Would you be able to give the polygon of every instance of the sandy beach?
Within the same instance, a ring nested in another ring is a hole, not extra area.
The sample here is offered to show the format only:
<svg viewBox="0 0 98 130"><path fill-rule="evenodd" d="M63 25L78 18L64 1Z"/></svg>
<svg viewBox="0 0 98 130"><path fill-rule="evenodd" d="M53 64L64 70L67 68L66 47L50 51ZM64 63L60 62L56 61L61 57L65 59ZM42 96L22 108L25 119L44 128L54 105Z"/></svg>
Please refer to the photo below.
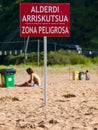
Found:
<svg viewBox="0 0 98 130"><path fill-rule="evenodd" d="M60 68L59 69L53 68L54 69L50 68L47 73L47 103L45 106L44 87L44 76L43 71L42 69L36 72L40 75L41 81L41 86L39 87L18 87L0 88L0 130L97 130L98 128L98 74L96 73L90 73L90 80L86 81L85 79L75 81L72 77L72 72L68 73L68 69ZM24 82L28 79L28 76L25 71L24 68L22 69L17 69L17 71L15 75L15 84L20 84Z"/></svg>

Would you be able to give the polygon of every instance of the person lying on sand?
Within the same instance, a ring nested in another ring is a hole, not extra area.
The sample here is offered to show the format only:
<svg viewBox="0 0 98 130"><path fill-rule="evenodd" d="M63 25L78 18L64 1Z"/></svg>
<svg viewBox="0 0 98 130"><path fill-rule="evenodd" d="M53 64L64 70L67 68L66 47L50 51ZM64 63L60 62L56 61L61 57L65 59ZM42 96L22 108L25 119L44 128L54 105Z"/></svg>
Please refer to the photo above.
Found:
<svg viewBox="0 0 98 130"><path fill-rule="evenodd" d="M34 73L33 69L29 68L27 68L26 71L30 76L30 79L26 82L20 85L15 85L18 86L29 86L31 87L34 86L32 87L36 86L40 86L41 84L41 82L39 76L35 73Z"/></svg>

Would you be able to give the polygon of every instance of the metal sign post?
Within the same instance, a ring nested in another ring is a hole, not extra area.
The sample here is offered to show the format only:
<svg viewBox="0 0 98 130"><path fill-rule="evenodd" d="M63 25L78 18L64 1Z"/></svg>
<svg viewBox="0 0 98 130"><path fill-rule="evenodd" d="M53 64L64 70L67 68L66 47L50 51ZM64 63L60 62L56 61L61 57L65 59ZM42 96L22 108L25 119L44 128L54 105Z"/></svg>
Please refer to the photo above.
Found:
<svg viewBox="0 0 98 130"><path fill-rule="evenodd" d="M27 50L29 41L29 37L28 36L26 43L24 52L25 54L25 63L26 65L27 55Z"/></svg>
<svg viewBox="0 0 98 130"><path fill-rule="evenodd" d="M38 57L37 55L38 59L37 57L38 66L39 68L39 58L40 46L40 40L38 38L38 47L37 52L38 50Z"/></svg>
<svg viewBox="0 0 98 130"><path fill-rule="evenodd" d="M44 36L44 104L47 105L47 38L48 37Z"/></svg>

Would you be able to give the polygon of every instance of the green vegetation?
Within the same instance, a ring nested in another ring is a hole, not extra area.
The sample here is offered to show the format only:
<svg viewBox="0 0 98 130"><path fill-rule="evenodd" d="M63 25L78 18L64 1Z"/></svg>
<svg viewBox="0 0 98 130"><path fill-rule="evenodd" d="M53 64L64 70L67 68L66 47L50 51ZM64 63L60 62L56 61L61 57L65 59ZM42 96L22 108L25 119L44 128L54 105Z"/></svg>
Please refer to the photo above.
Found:
<svg viewBox="0 0 98 130"><path fill-rule="evenodd" d="M61 50L54 52L53 51L49 52L48 51L47 58L47 65L49 66L62 65L60 66L64 65L63 66L71 64L69 65L79 65L77 64L85 65L98 64L98 57L94 58L88 58L73 51L73 52ZM15 56L14 54L14 56L12 55L7 56L4 60L5 65L17 65L24 64L26 62L26 64L36 66L38 65L38 54L35 52L31 53L28 53L27 56L28 57L26 61L25 60L25 58L23 54ZM44 57L44 53L42 51L39 55L39 66L43 66L44 60L43 62Z"/></svg>

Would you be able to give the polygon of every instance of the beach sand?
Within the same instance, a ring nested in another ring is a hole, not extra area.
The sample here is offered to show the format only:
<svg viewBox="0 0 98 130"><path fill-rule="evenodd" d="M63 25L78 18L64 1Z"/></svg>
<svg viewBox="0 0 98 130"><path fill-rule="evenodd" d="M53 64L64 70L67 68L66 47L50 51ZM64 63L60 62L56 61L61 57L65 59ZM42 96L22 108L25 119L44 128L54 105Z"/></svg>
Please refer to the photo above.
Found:
<svg viewBox="0 0 98 130"><path fill-rule="evenodd" d="M42 69L39 74L39 75L41 79L42 83L40 87L18 87L0 88L0 130L98 130L98 75L95 73L90 73L90 80L86 81L85 79L75 81L72 77L72 73L69 73L66 69L64 72L64 68L59 71L56 71L59 69L52 69L52 68L48 70L47 75L47 95L45 94L44 83L44 75ZM24 70L24 69L18 70L20 69L18 69L15 75L15 84L20 84L24 82L28 79L28 76Z"/></svg>

